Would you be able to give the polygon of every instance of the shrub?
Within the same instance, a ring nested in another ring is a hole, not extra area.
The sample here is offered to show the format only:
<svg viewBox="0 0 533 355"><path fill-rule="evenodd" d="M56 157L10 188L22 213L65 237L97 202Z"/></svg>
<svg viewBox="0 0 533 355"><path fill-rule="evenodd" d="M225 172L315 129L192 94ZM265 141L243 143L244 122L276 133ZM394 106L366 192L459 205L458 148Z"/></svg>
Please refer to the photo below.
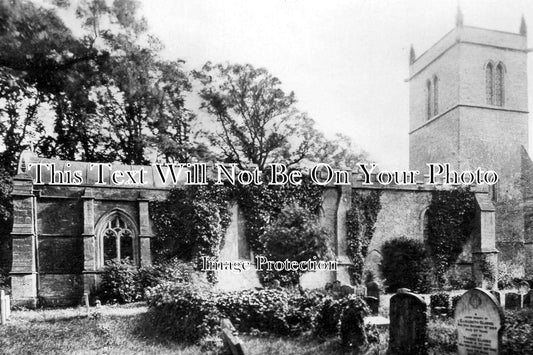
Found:
<svg viewBox="0 0 533 355"><path fill-rule="evenodd" d="M195 267L190 263L185 263L175 258L160 264L146 266L139 268L138 272L135 278L139 292L142 294L147 288L156 286L165 281L169 281L181 283L186 282L191 282L191 275Z"/></svg>
<svg viewBox="0 0 533 355"><path fill-rule="evenodd" d="M456 295L451 298L451 310L450 312L452 316L453 316L457 305L459 301L462 296L463 295Z"/></svg>
<svg viewBox="0 0 533 355"><path fill-rule="evenodd" d="M448 315L450 310L450 295L444 292L441 292L430 295L430 306L432 315L439 315L444 314Z"/></svg>
<svg viewBox="0 0 533 355"><path fill-rule="evenodd" d="M360 347L368 343L364 321L364 317L370 314L370 310L364 301L359 297L351 295L342 301L342 306L341 313L342 311L340 326L340 334L342 346L349 349L360 349Z"/></svg>
<svg viewBox="0 0 533 355"><path fill-rule="evenodd" d="M317 295L309 293L301 294L295 293L281 289L262 289L258 290L246 290L235 292L221 293L218 295L217 306L220 313L231 320L234 325L239 331L248 332L255 330L282 335L296 335L304 331L311 329L314 316L314 312L319 301Z"/></svg>
<svg viewBox="0 0 533 355"><path fill-rule="evenodd" d="M381 267L386 286L387 292L395 292L399 288L405 287L420 292L426 292L430 286L431 264L423 243L417 240L411 239L404 237L400 237L385 242L382 248L382 255L383 255Z"/></svg>
<svg viewBox="0 0 533 355"><path fill-rule="evenodd" d="M151 326L155 327L158 333L176 341L186 343L197 343L206 336L213 335L218 331L220 315L217 308L216 299L212 293L189 284L177 284L166 282L149 290L148 292L150 312L153 318Z"/></svg>
<svg viewBox="0 0 533 355"><path fill-rule="evenodd" d="M265 232L260 239L260 243L264 245L264 256L268 259L274 261L284 261L287 259L291 261L324 260L329 256L329 234L327 230L319 224L315 215L304 209L296 205L292 205L283 209L274 223L267 227ZM285 285L292 285L299 284L300 271L278 271L273 273L273 277L277 278Z"/></svg>
<svg viewBox="0 0 533 355"><path fill-rule="evenodd" d="M101 281L97 295L102 302L107 303L130 303L141 299L138 290L136 276L138 272L137 269L129 259L120 260L117 259L113 260L107 261L103 272L101 275Z"/></svg>
<svg viewBox="0 0 533 355"><path fill-rule="evenodd" d="M115 259L107 262L103 272L101 275L102 279L96 296L104 303L129 303L145 299L145 292L147 288L156 286L166 281L178 283L189 282L192 268L189 264L180 262L179 260L175 259L163 264L138 268L128 259L120 260Z"/></svg>
<svg viewBox="0 0 533 355"><path fill-rule="evenodd" d="M318 336L323 337L327 337L337 335L339 322L341 313L341 307L339 302L327 296L323 301L319 307L315 320L314 329L314 333Z"/></svg>
<svg viewBox="0 0 533 355"><path fill-rule="evenodd" d="M524 354L533 354L533 311L529 309L516 312L505 312L505 319L506 323L503 341L502 354L515 354L519 355Z"/></svg>
<svg viewBox="0 0 533 355"><path fill-rule="evenodd" d="M176 284L164 283L148 291L149 307L155 323L162 323L157 325L159 332L167 337L174 338L180 341L186 335L176 335L176 329L183 329L187 327L197 329L200 335L194 336L192 342L197 342L204 337L215 334L220 317L228 318L240 332L266 332L278 335L297 335L311 328L317 306L321 298L318 294L310 293L299 294L280 289L259 289L228 292L212 292L187 284L180 285Z"/></svg>

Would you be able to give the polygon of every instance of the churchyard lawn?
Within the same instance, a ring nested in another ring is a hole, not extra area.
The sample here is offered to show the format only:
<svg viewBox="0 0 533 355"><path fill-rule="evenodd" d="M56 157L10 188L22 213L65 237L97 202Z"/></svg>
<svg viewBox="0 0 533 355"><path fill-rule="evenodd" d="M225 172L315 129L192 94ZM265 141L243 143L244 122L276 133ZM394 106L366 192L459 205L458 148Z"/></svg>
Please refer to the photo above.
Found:
<svg viewBox="0 0 533 355"><path fill-rule="evenodd" d="M146 327L147 307L142 303L128 305L114 306L102 306L97 310L91 307L91 316L87 317L86 310L82 307L62 309L28 310L13 311L11 319L8 324L0 327L0 353L5 354L118 354L218 354L209 348L214 349L221 344L217 338L211 344L207 342L205 346L182 346L166 339L160 339ZM339 338L333 338L320 341L311 335L304 335L295 338L275 337L264 337L257 335L240 335L248 354L342 354ZM432 354L453 354L453 322L449 320L432 320L429 324L429 335ZM380 331L380 343L368 350L367 354L385 354L388 344L388 331Z"/></svg>

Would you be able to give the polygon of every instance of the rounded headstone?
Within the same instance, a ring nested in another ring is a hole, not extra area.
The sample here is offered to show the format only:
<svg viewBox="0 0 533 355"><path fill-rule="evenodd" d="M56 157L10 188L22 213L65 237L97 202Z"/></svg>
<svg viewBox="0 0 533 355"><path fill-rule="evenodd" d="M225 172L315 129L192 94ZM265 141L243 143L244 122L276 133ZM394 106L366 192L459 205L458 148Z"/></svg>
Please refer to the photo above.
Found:
<svg viewBox="0 0 533 355"><path fill-rule="evenodd" d="M465 293L459 300L455 309L454 317L458 335L457 344L458 355L477 354L499 354L500 352L504 319L503 311L495 297L491 293L479 288L475 288Z"/></svg>

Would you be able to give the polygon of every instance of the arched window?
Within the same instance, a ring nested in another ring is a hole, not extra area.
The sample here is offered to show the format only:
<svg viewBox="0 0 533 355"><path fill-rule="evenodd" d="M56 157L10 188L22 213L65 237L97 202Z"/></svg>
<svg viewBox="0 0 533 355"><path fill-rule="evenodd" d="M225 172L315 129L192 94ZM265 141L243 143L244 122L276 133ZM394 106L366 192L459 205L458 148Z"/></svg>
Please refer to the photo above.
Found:
<svg viewBox="0 0 533 355"><path fill-rule="evenodd" d="M96 227L97 243L97 263L99 267L104 266L107 261L115 259L124 259L128 258L138 265L138 254L136 250L138 247L137 237L138 233L134 222L126 213L117 210L101 218Z"/></svg>
<svg viewBox="0 0 533 355"><path fill-rule="evenodd" d="M435 76L433 78L433 115L437 115L438 113L438 78L439 77Z"/></svg>
<svg viewBox="0 0 533 355"><path fill-rule="evenodd" d="M493 96L493 67L492 63L488 63L485 70L486 72L486 98L487 104L492 104Z"/></svg>
<svg viewBox="0 0 533 355"><path fill-rule="evenodd" d="M504 71L502 63L499 63L496 67L496 69L494 75L494 87L493 91L494 93L494 97L493 104L499 106L503 106L504 98Z"/></svg>
<svg viewBox="0 0 533 355"><path fill-rule="evenodd" d="M427 241L429 233L429 223L428 210L427 208L423 210L421 216L421 228L422 236L424 241Z"/></svg>
<svg viewBox="0 0 533 355"><path fill-rule="evenodd" d="M427 80L426 87L427 85L427 119L429 120L433 115L432 95L432 85L430 80Z"/></svg>
<svg viewBox="0 0 533 355"><path fill-rule="evenodd" d="M489 62L486 66L485 70L486 78L486 100L488 105L503 106L504 104L504 77L505 69L503 63L498 63L495 67L493 63Z"/></svg>

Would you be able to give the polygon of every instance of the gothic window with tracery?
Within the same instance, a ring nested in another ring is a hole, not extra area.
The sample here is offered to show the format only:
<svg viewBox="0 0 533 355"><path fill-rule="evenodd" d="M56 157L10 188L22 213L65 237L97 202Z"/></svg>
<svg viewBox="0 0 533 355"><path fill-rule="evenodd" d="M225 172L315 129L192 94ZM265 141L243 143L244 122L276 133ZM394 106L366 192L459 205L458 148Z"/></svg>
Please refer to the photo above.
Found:
<svg viewBox="0 0 533 355"><path fill-rule="evenodd" d="M133 252L133 242L134 234L132 230L120 215L116 215L107 222L102 233L103 247L103 262L114 259L123 259L128 258L132 261L134 257Z"/></svg>

